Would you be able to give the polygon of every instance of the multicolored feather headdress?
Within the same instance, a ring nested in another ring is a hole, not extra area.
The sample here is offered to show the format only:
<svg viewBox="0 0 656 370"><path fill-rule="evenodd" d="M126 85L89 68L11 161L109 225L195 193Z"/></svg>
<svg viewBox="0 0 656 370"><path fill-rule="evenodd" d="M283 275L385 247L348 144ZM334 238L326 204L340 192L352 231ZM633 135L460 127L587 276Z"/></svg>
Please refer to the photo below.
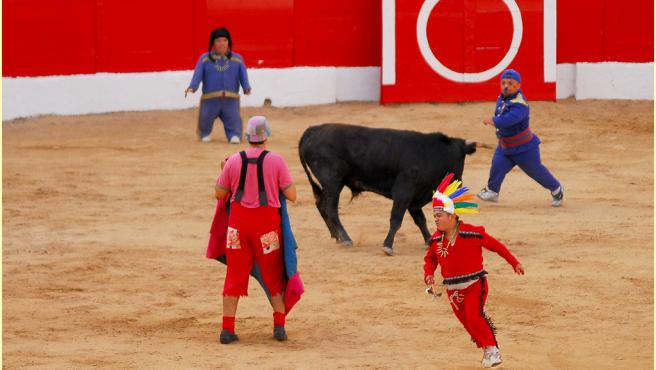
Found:
<svg viewBox="0 0 656 370"><path fill-rule="evenodd" d="M466 186L461 188L462 182L458 180L450 182L454 178L454 173L448 173L440 184L433 196L433 209L443 211L452 214L469 214L478 213L478 204L472 201L475 195L466 193L470 190Z"/></svg>

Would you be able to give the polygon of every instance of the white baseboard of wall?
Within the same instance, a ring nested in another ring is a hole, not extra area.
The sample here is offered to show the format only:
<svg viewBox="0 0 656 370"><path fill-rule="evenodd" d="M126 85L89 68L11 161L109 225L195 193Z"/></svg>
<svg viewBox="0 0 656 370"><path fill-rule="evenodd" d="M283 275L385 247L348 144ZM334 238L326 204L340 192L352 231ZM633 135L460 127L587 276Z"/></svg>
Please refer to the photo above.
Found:
<svg viewBox="0 0 656 370"><path fill-rule="evenodd" d="M184 92L192 76L192 70L142 73L102 73L87 75L2 78L2 120L48 114L59 114L63 115L163 109L183 109L199 106L200 92L184 98ZM277 69L249 69L249 78L253 89L251 95L242 97L242 106L262 106L267 98L274 106L281 107L326 104L345 101L378 101L380 94L380 67L294 67ZM653 100L654 90L653 63L575 63L577 64L557 64L557 98L596 99L630 99Z"/></svg>
<svg viewBox="0 0 656 370"><path fill-rule="evenodd" d="M563 99L568 98L574 96L576 91L576 64L557 64L556 99Z"/></svg>
<svg viewBox="0 0 656 370"><path fill-rule="evenodd" d="M592 99L645 100L654 100L654 71L653 63L631 63L605 62L603 63L592 63L558 64L557 69L557 100L574 96L577 100Z"/></svg>
<svg viewBox="0 0 656 370"><path fill-rule="evenodd" d="M576 99L611 99L634 100L653 100L654 96L654 70L653 63L623 63L610 62L606 63L576 63Z"/></svg>

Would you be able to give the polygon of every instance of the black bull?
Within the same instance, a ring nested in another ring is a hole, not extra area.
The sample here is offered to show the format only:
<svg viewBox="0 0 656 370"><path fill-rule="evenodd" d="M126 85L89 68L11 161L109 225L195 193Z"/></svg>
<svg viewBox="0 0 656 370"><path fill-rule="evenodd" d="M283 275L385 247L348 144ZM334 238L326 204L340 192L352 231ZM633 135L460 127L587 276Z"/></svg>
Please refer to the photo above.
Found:
<svg viewBox="0 0 656 370"><path fill-rule="evenodd" d="M324 124L310 127L303 134L299 143L299 156L312 188L318 209L333 238L345 245L352 246L352 241L340 221L338 211L340 193L344 186L350 188L354 197L364 191L371 191L393 200L389 231L382 247L387 254L392 255L394 238L407 209L420 230L425 242L429 243L430 235L422 209L431 199L434 190L447 173L453 172L458 179L462 177L465 155L476 152L476 143L449 137L440 133L425 133L387 129L376 129L344 124Z"/></svg>

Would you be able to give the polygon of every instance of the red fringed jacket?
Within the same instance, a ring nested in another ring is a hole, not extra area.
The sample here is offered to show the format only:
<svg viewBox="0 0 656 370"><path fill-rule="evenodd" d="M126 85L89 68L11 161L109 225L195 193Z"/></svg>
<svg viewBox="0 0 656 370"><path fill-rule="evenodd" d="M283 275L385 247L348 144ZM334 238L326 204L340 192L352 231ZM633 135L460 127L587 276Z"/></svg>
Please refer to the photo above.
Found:
<svg viewBox="0 0 656 370"><path fill-rule="evenodd" d="M444 279L444 284L458 284L470 280L477 275L482 276L487 273L483 270L483 259L482 248L494 251L502 257L514 268L520 263L503 244L485 232L484 227L472 225L460 222L459 227L459 232L454 245L448 247L448 241L441 231L436 232L432 237L430 246L424 259L424 277L433 275L438 265L441 265L441 274Z"/></svg>

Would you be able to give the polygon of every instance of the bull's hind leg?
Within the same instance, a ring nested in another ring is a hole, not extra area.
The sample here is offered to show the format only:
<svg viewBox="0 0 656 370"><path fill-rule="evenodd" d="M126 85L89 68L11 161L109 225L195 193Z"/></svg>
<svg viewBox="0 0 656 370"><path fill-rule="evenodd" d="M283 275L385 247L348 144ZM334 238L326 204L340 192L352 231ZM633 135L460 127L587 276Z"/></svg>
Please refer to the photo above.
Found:
<svg viewBox="0 0 656 370"><path fill-rule="evenodd" d="M319 161L315 160L310 162L313 166L313 174L321 185L321 190L314 192L317 207L329 230L332 238L335 238L337 242L349 246L353 245L352 241L344 229L338 215L338 207L340 194L344 186L343 179L343 175L348 169L340 167L340 163L333 162L325 160L321 160L322 166L316 165Z"/></svg>
<svg viewBox="0 0 656 370"><path fill-rule="evenodd" d="M331 237L337 240L338 236L335 231L335 227L328 216L326 211L327 209L327 196L323 193L317 197L316 201L316 205L322 218L326 224L330 233Z"/></svg>
<svg viewBox="0 0 656 370"><path fill-rule="evenodd" d="M422 236L426 245L429 245L431 235L427 227L426 220L423 212L421 208L413 208L408 210L413 219L415 223L419 228L422 234Z"/></svg>
<svg viewBox="0 0 656 370"><path fill-rule="evenodd" d="M344 185L342 184L331 184L325 186L316 201L317 207L329 230L332 238L346 246L352 246L353 242L345 230L339 218L338 211L339 197Z"/></svg>

